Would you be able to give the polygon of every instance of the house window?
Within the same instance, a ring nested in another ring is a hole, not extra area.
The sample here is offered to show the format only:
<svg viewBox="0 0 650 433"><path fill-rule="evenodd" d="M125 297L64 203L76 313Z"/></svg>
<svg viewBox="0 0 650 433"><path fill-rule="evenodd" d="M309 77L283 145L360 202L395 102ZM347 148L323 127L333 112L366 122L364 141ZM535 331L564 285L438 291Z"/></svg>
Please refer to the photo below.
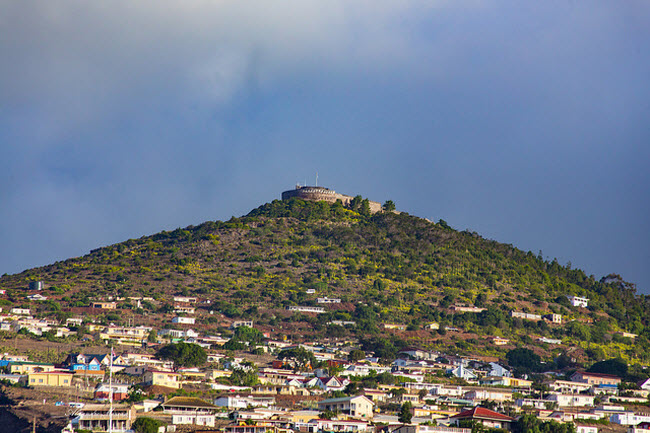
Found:
<svg viewBox="0 0 650 433"><path fill-rule="evenodd" d="M39 379L39 383L43 383L43 379Z"/></svg>

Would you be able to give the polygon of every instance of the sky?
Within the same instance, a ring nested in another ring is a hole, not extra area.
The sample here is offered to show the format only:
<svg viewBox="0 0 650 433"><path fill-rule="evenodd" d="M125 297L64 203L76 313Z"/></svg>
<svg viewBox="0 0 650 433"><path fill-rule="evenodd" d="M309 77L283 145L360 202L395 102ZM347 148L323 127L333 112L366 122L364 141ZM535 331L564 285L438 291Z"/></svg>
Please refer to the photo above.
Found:
<svg viewBox="0 0 650 433"><path fill-rule="evenodd" d="M650 1L574 1L280 1L58 1L0 1L0 274L17 272L88 253L91 249L180 227L242 215L300 183L318 184L352 196L359 194L376 201L394 200L399 210L471 231L583 270L599 278L613 272L636 284L640 293L650 292Z"/></svg>

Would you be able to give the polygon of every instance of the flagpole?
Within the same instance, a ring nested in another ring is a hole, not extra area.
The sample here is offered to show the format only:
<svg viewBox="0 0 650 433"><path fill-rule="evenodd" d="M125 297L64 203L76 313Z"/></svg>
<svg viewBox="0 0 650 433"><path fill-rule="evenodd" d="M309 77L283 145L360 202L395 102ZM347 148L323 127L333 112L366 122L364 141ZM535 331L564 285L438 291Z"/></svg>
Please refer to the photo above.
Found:
<svg viewBox="0 0 650 433"><path fill-rule="evenodd" d="M113 404L113 390L112 385L113 353L113 346L111 346L110 360L109 381L109 399L110 403L109 416L109 427L107 432L112 433L112 426Z"/></svg>

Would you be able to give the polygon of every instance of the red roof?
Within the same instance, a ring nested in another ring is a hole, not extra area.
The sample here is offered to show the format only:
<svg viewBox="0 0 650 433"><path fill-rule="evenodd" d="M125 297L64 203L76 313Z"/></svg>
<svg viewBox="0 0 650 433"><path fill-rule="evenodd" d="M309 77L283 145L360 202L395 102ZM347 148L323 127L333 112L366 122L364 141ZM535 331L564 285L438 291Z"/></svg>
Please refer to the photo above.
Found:
<svg viewBox="0 0 650 433"><path fill-rule="evenodd" d="M481 419L498 420L503 421L510 422L514 421L514 418L508 416L485 408L478 406L472 409L462 412L456 415L452 416L452 418L461 419Z"/></svg>

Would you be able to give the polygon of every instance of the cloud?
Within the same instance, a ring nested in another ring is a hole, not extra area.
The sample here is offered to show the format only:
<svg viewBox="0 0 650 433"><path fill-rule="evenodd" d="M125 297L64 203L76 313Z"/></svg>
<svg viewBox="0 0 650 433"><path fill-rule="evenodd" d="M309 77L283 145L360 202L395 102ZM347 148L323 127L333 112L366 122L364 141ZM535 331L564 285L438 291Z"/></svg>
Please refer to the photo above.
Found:
<svg viewBox="0 0 650 433"><path fill-rule="evenodd" d="M598 227L620 216L595 206L598 198L629 210L630 230L647 230L648 208L635 204L649 193L642 163L647 160L650 60L646 48L650 7L647 2L547 2L287 1L271 4L254 1L177 1L47 2L26 0L0 3L0 147L1 242L17 252L0 256L8 271L80 253L101 244L211 218L226 218L277 196L279 190L318 172L345 193L360 192L380 201L386 195L416 213L479 229L481 223L499 239L565 253L561 239L549 246L537 245L548 238L539 227L548 222L547 232L564 229L549 222L563 212L575 220L589 214L585 227ZM20 243L52 239L38 259ZM617 246L618 254L588 261L601 263L625 256ZM565 254L574 258L584 253L569 244ZM588 244L589 232L573 242ZM519 221L503 216L522 213ZM620 239L631 239L621 227ZM636 256L648 253L636 245Z"/></svg>

